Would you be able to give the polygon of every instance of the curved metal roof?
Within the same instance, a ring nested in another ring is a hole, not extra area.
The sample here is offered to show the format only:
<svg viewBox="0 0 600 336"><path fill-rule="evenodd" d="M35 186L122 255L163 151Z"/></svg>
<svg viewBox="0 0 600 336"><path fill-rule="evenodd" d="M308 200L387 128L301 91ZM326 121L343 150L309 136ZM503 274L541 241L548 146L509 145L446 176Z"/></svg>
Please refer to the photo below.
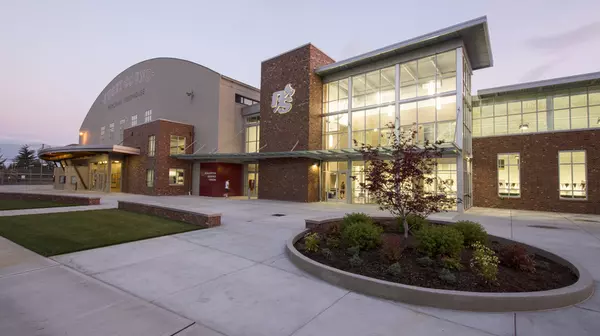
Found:
<svg viewBox="0 0 600 336"><path fill-rule="evenodd" d="M478 18L468 21L408 40L404 41L344 60L317 68L315 72L319 75L323 76L358 66L363 64L370 63L398 54L405 53L412 50L454 39L462 39L473 70L490 67L493 65L493 61L486 15Z"/></svg>

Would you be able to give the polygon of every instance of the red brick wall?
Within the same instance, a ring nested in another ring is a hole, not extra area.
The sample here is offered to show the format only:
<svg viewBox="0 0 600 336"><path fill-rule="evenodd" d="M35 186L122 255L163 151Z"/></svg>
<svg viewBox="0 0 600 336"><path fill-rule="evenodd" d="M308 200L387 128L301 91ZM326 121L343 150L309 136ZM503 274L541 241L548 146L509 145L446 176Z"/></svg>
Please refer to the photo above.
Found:
<svg viewBox="0 0 600 336"><path fill-rule="evenodd" d="M485 207L522 209L531 210L600 214L600 130L588 130L537 134L479 138L473 138L473 182L474 206ZM558 183L558 153L562 150L586 150L588 200L559 200ZM497 180L497 154L519 152L521 156L520 172L521 188L521 198L503 198L498 197Z"/></svg>
<svg viewBox="0 0 600 336"><path fill-rule="evenodd" d="M242 182L243 178L243 165L239 164L223 163L200 163L200 196L222 197L224 195L225 181L230 180L230 186L229 196L238 196L243 195L243 186Z"/></svg>
<svg viewBox="0 0 600 336"><path fill-rule="evenodd" d="M322 145L321 137L322 129L322 80L313 72L317 68L334 61L314 46L309 44L262 63L261 72L261 113L260 144L262 152L269 152L290 151L293 147L295 151L305 150L320 149ZM308 202L318 201L318 172L310 168L315 160L305 159L270 159L260 161L260 185L258 191L258 198ZM272 113L271 102L273 92L281 90L289 83L296 90L293 99L293 108L288 114Z"/></svg>
<svg viewBox="0 0 600 336"><path fill-rule="evenodd" d="M194 138L194 127L190 125L163 120L158 120L153 122L147 123L124 130L124 146L140 148L140 156L127 156L123 165L123 182L122 191L130 193L152 195L187 195L191 190L192 174L191 161L181 160L170 157L170 135L186 136L186 145L190 145ZM181 168L185 170L184 185L178 186L169 185L169 178L168 173L170 168ZM155 157L148 157L148 138L151 134L156 136ZM155 169L154 187L146 187L146 169ZM186 149L186 154L193 154L193 145Z"/></svg>

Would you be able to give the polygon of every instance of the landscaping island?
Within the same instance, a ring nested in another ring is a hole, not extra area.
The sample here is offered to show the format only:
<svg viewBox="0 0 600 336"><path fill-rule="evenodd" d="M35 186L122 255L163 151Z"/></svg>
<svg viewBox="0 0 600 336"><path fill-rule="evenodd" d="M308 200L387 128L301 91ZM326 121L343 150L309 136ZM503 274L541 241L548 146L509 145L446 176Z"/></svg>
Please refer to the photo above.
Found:
<svg viewBox="0 0 600 336"><path fill-rule="evenodd" d="M580 302L593 293L593 281L586 271L559 257L537 248L501 238L487 235L481 224L465 221L452 224L432 223L415 215L408 219L411 228L409 236L403 233L402 221L392 218L375 220L364 214L350 214L342 219L332 220L308 230L288 243L288 254L296 265L325 280L357 291L396 300L445 308L488 311L510 311L554 308Z"/></svg>

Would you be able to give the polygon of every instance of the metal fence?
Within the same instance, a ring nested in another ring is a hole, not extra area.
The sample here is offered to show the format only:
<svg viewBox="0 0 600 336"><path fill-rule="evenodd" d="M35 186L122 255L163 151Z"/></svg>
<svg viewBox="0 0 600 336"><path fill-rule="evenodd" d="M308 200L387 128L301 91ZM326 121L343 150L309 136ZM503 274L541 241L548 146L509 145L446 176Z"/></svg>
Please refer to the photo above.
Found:
<svg viewBox="0 0 600 336"><path fill-rule="evenodd" d="M30 169L14 169L0 170L0 185L42 185L53 184L54 179L53 174L53 170L43 169L42 171L38 168L34 168Z"/></svg>

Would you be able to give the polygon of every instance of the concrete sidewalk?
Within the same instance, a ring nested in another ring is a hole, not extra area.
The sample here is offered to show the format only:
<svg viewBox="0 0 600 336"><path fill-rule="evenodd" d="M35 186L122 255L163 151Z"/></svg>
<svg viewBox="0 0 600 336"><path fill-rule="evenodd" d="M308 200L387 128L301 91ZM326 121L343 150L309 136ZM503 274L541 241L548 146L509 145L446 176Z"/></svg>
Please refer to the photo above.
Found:
<svg viewBox="0 0 600 336"><path fill-rule="evenodd" d="M4 336L42 335L46 336L59 335L84 335L88 336L125 335L219 335L211 330L203 329L192 321L115 288L111 286L40 256L20 246L0 237L0 334Z"/></svg>

